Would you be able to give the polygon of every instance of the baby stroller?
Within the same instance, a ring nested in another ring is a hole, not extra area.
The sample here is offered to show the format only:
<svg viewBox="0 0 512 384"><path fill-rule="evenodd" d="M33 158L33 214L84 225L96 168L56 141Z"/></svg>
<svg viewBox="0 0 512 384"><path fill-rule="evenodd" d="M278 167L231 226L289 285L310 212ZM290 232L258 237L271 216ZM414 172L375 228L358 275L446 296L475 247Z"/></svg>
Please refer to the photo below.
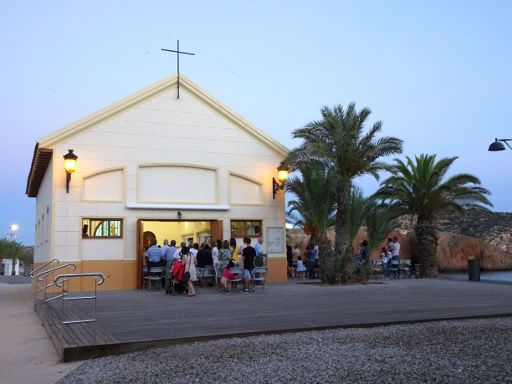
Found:
<svg viewBox="0 0 512 384"><path fill-rule="evenodd" d="M170 294L175 295L178 293L183 294L185 291L185 283L183 280L183 276L185 268L182 264L180 260L174 260L168 267L166 272L169 273L169 277L166 280L166 294Z"/></svg>

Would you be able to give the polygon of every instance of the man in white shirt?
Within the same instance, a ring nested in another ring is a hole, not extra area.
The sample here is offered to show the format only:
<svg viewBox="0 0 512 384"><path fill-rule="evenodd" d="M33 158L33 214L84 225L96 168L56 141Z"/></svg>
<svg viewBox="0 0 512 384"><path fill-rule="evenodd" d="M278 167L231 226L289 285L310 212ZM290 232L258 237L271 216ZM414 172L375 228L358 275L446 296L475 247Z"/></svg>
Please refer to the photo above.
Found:
<svg viewBox="0 0 512 384"><path fill-rule="evenodd" d="M392 242L389 245L389 249L391 253L391 269L393 273L395 278L398 278L400 273L399 268L400 262L399 258L400 244L398 243L398 239L396 236L392 238Z"/></svg>
<svg viewBox="0 0 512 384"><path fill-rule="evenodd" d="M197 258L197 254L199 250L199 245L198 243L194 243L192 247L189 248L189 252L194 255L195 258Z"/></svg>
<svg viewBox="0 0 512 384"><path fill-rule="evenodd" d="M181 260L181 256L180 253L182 249L182 248L186 247L186 243L185 242L181 242L180 247L176 249L175 253L174 254L174 259Z"/></svg>

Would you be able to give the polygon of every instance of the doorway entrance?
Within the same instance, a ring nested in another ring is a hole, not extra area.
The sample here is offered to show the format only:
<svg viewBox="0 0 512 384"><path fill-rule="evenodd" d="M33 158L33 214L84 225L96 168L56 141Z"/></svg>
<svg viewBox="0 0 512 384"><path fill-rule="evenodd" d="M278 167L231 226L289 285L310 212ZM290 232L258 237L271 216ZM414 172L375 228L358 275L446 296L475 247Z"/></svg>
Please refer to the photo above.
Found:
<svg viewBox="0 0 512 384"><path fill-rule="evenodd" d="M137 285L138 289L142 289L143 273L143 267L145 263L145 254L152 238L156 238L158 245L163 246L163 242L167 239L169 243L174 239L178 248L182 241L188 244L189 242L201 244L205 242L209 244L218 239L222 239L222 221L218 220L166 220L144 219L137 220L137 260L139 281Z"/></svg>

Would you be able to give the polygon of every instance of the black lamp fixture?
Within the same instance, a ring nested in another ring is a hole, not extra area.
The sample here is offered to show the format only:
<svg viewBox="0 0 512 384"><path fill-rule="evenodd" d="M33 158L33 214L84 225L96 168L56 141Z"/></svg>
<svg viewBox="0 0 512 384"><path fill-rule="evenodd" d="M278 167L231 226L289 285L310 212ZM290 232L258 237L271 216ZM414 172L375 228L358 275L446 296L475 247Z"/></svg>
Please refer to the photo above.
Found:
<svg viewBox="0 0 512 384"><path fill-rule="evenodd" d="M506 149L503 143L505 143L512 151L512 147L508 144L508 141L512 141L512 139L499 139L495 138L495 141L489 145L488 151L502 151Z"/></svg>
<svg viewBox="0 0 512 384"><path fill-rule="evenodd" d="M279 182L276 181L274 177L273 176L272 182L273 180L273 199L275 199L276 194L279 190L283 190L284 188L284 183L287 179L289 170L284 167L280 166L277 168L278 172L278 176Z"/></svg>
<svg viewBox="0 0 512 384"><path fill-rule="evenodd" d="M181 220L183 215L181 211L178 211L177 214L179 220Z"/></svg>
<svg viewBox="0 0 512 384"><path fill-rule="evenodd" d="M69 184L71 179L71 175L76 169L76 161L78 157L78 156L73 153L73 149L69 149L67 154L63 156L64 158L64 168L66 172L66 193L69 193Z"/></svg>

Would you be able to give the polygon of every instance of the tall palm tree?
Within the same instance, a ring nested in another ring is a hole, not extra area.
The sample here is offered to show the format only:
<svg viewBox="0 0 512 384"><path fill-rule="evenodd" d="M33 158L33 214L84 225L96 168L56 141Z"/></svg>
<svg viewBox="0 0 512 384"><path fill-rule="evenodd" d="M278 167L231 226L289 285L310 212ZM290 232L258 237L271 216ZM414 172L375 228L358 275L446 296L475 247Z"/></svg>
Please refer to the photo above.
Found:
<svg viewBox="0 0 512 384"><path fill-rule="evenodd" d="M379 121L374 124L365 135L364 130L364 125L371 112L369 108L364 108L357 113L355 103L351 103L346 110L340 104L331 108L324 106L321 110L321 120L311 122L293 132L293 137L303 140L302 144L290 152L284 163L291 166L295 164L313 159L321 162L325 168L333 171L336 175L335 191L336 205L335 232L336 230L335 251L336 255L341 258L341 282L347 282L353 272L353 262L346 259L352 254L348 250L350 242L350 214L349 205L353 179L358 176L371 174L378 180L380 171L388 168L387 164L379 160L383 157L402 152L402 140L394 137L382 137L377 140L376 136L381 130L383 124Z"/></svg>
<svg viewBox="0 0 512 384"><path fill-rule="evenodd" d="M287 212L288 219L295 225L302 227L307 235L311 236L311 242L319 245L320 269L318 273L324 282L333 278L328 275L329 269L325 267L329 264L326 257L330 249L330 243L327 237L327 231L334 223L335 199L334 201L335 181L335 175L329 170L324 168L319 161L314 160L309 162L299 164L297 169L301 172L301 177L294 177L287 180L285 184L286 190L294 194L295 199L288 202L289 209Z"/></svg>
<svg viewBox="0 0 512 384"><path fill-rule="evenodd" d="M445 176L449 168L458 157L444 158L436 162L436 155L430 155L422 154L413 160L408 157L406 163L396 158L392 171L392 176L382 182L379 190L375 193L376 197L389 200L390 204L389 208L395 217L407 214L417 215L417 221L415 231L418 240L420 263L420 271L423 276L432 277L438 276L437 255L437 244L435 215L441 211L450 210L461 212L467 209L487 210L486 206L493 206L487 198L490 193L487 189L483 188L479 179L471 174L458 174L446 179Z"/></svg>

